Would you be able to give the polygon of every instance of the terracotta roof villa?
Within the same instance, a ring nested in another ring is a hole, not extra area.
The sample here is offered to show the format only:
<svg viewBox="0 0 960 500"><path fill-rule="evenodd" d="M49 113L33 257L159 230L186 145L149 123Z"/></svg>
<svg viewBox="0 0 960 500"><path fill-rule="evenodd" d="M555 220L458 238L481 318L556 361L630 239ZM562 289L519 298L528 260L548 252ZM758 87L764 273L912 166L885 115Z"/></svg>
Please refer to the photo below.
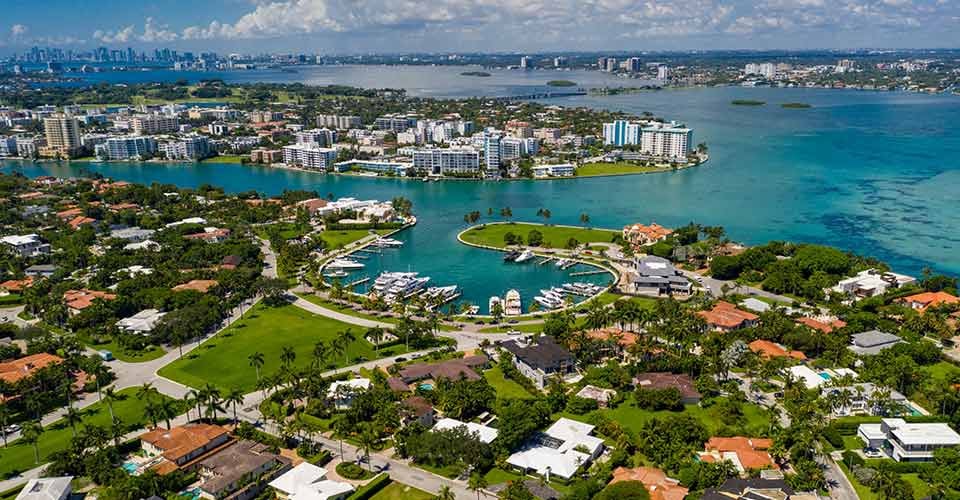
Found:
<svg viewBox="0 0 960 500"><path fill-rule="evenodd" d="M751 438L739 436L737 437L711 437L705 446L705 452L700 454L700 460L708 462L718 462L724 460L731 461L741 473L751 470L779 468L767 451L773 444L772 439Z"/></svg>
<svg viewBox="0 0 960 500"><path fill-rule="evenodd" d="M613 478L609 484L615 484L622 481L638 481L644 484L650 495L650 500L683 500L688 493L689 489L680 485L678 480L667 477L663 471L657 468L651 467L638 467L630 469L623 467L619 467L613 471Z"/></svg>
<svg viewBox="0 0 960 500"><path fill-rule="evenodd" d="M726 331L753 326L758 321L759 316L736 308L733 304L723 301L718 301L711 311L698 311L697 314L704 318L708 325L712 328L717 330Z"/></svg>
<svg viewBox="0 0 960 500"><path fill-rule="evenodd" d="M830 333L839 328L845 327L847 323L839 319L835 319L829 322L820 321L816 319L807 317L801 317L796 320L796 323L804 325L812 329L825 333Z"/></svg>
<svg viewBox="0 0 960 500"><path fill-rule="evenodd" d="M805 355L802 351L788 350L779 344L765 340L759 339L748 343L749 349L767 359L771 358L788 357L802 361L806 359Z"/></svg>
<svg viewBox="0 0 960 500"><path fill-rule="evenodd" d="M933 307L938 307L942 305L956 304L960 303L960 298L939 290L938 292L926 292L909 296L899 299L899 301L904 303L913 309L924 311L928 308Z"/></svg>
<svg viewBox="0 0 960 500"><path fill-rule="evenodd" d="M654 222L652 222L649 226L641 224L635 224L624 227L622 231L623 239L635 247L648 245L662 240L674 232L670 229L666 228Z"/></svg>
<svg viewBox="0 0 960 500"><path fill-rule="evenodd" d="M685 404L698 404L701 398L701 394L696 390L694 380L689 376L685 374L676 374L664 372L650 372L640 374L633 378L633 383L636 388L642 388L646 389L657 390L673 388L678 390L681 395L681 401Z"/></svg>
<svg viewBox="0 0 960 500"><path fill-rule="evenodd" d="M20 358L6 361L0 362L0 379L10 384L14 384L24 379L30 378L38 371L48 366L61 363L64 360L58 356L47 353L39 353Z"/></svg>
<svg viewBox="0 0 960 500"><path fill-rule="evenodd" d="M114 300L117 296L111 293L86 289L70 290L64 292L63 297L66 305L71 313L75 314L93 305L94 301L98 299L103 300Z"/></svg>
<svg viewBox="0 0 960 500"><path fill-rule="evenodd" d="M228 430L218 426L199 423L194 423L172 428L169 430L158 428L148 432L140 436L142 448L149 456L161 456L175 465L180 466L230 441Z"/></svg>

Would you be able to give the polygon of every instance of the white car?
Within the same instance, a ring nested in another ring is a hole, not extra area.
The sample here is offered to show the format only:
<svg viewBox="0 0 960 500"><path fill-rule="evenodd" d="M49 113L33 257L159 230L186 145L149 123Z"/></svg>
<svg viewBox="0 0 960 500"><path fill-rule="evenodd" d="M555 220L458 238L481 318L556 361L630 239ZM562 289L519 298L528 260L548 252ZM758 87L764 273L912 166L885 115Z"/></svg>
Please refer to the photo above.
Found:
<svg viewBox="0 0 960 500"><path fill-rule="evenodd" d="M5 435L6 433L7 435L15 433L20 431L21 430L21 426L17 424L12 424L2 429Z"/></svg>

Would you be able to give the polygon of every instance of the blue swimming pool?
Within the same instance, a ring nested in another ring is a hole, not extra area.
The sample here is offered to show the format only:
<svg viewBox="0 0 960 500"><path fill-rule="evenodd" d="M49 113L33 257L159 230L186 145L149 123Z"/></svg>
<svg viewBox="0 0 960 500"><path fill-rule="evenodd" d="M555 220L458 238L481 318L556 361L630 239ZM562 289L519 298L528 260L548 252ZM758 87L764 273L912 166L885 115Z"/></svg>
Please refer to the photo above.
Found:
<svg viewBox="0 0 960 500"><path fill-rule="evenodd" d="M419 388L427 391L431 391L435 388L434 387L432 383L423 383L419 385Z"/></svg>
<svg viewBox="0 0 960 500"><path fill-rule="evenodd" d="M831 378L832 378L830 374L826 372L818 372L819 376L825 380L831 380Z"/></svg>
<svg viewBox="0 0 960 500"><path fill-rule="evenodd" d="M132 462L123 462L122 467L128 474L133 475L137 472L138 468L137 464L136 464Z"/></svg>

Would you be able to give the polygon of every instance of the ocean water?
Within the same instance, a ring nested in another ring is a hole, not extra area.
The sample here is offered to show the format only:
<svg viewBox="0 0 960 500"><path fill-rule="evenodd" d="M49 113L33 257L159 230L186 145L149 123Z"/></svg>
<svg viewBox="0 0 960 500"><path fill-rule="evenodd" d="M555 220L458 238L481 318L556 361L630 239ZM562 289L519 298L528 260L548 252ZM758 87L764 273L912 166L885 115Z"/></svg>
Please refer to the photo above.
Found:
<svg viewBox="0 0 960 500"><path fill-rule="evenodd" d="M414 270L432 278L432 285L457 284L464 288L464 299L486 308L487 298L517 287L526 302L540 289L571 280L552 266L504 265L498 253L463 246L456 241L465 212L511 207L515 220L535 220L539 207L551 209L551 223L577 225L580 212L589 214L595 227L619 228L628 223L654 221L671 227L692 221L726 227L730 238L754 245L774 239L827 244L885 260L898 271L917 274L925 267L960 275L960 137L955 127L960 121L960 96L807 89L714 88L656 91L617 96L586 96L551 100L557 104L653 113L684 122L695 129L695 142L707 142L711 157L706 165L678 172L633 176L544 181L479 182L433 182L345 177L232 165L53 163L5 162L0 171L20 171L27 175L78 175L90 171L129 181L170 183L189 187L211 182L233 192L254 189L272 195L287 189L312 189L324 195L387 199L400 195L410 198L421 223L398 238L408 244L370 261L366 272ZM419 68L422 91L438 95L499 95L496 82L481 78L469 88L443 83L427 87L434 68ZM758 107L732 106L731 99L766 100L767 105ZM783 109L780 103L807 102L812 109ZM379 75L381 67L368 70Z"/></svg>

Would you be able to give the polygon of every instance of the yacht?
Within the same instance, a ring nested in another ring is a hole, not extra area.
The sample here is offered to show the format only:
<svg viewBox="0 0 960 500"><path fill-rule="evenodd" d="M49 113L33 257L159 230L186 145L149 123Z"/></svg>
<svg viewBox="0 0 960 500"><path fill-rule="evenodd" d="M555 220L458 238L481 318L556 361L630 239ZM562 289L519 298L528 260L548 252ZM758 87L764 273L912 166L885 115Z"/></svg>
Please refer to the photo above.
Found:
<svg viewBox="0 0 960 500"><path fill-rule="evenodd" d="M337 271L328 272L324 274L325 277L330 278L343 278L349 276L346 272L341 270L337 270Z"/></svg>
<svg viewBox="0 0 960 500"><path fill-rule="evenodd" d="M364 264L351 259L335 259L325 266L330 269L349 270L353 270L365 268Z"/></svg>
<svg viewBox="0 0 960 500"><path fill-rule="evenodd" d="M533 299L545 309L557 309L563 306L563 301L554 298L542 296L537 296Z"/></svg>
<svg viewBox="0 0 960 500"><path fill-rule="evenodd" d="M492 315L495 307L498 303L503 308L503 302L501 298L497 296L491 296L488 302L488 312Z"/></svg>
<svg viewBox="0 0 960 500"><path fill-rule="evenodd" d="M513 261L522 254L520 253L522 252L515 250L507 252L504 256L502 260L509 262L509 261Z"/></svg>
<svg viewBox="0 0 960 500"><path fill-rule="evenodd" d="M510 316L516 316L522 314L522 306L521 297L518 291L513 288L506 293L504 311L505 315Z"/></svg>
<svg viewBox="0 0 960 500"><path fill-rule="evenodd" d="M475 315L479 312L480 308L480 307L476 305L472 305L467 308L467 309L465 313L466 315L471 316Z"/></svg>
<svg viewBox="0 0 960 500"><path fill-rule="evenodd" d="M563 268L563 267L568 261L568 260L564 258L561 258L556 261L555 262L555 266L558 267Z"/></svg>
<svg viewBox="0 0 960 500"><path fill-rule="evenodd" d="M535 256L533 252L529 250L525 250L518 256L514 260L514 262L521 263L531 259Z"/></svg>
<svg viewBox="0 0 960 500"><path fill-rule="evenodd" d="M452 286L434 287L430 287L423 293L423 297L429 300L440 299L446 302L459 296L460 292L457 285L450 285Z"/></svg>
<svg viewBox="0 0 960 500"><path fill-rule="evenodd" d="M395 239L389 238L380 238L372 243L372 245L383 248L384 247L399 247L403 246L403 242Z"/></svg>
<svg viewBox="0 0 960 500"><path fill-rule="evenodd" d="M416 277L419 274L415 272L383 272L375 279L371 290L382 295L387 293L396 282L402 279L411 279Z"/></svg>
<svg viewBox="0 0 960 500"><path fill-rule="evenodd" d="M555 289L541 289L540 292L542 297L548 298L559 302L563 302L564 298L563 294L555 291Z"/></svg>
<svg viewBox="0 0 960 500"><path fill-rule="evenodd" d="M394 282L387 292L387 297L395 301L404 299L412 295L425 287L430 278L428 277L403 277Z"/></svg>

